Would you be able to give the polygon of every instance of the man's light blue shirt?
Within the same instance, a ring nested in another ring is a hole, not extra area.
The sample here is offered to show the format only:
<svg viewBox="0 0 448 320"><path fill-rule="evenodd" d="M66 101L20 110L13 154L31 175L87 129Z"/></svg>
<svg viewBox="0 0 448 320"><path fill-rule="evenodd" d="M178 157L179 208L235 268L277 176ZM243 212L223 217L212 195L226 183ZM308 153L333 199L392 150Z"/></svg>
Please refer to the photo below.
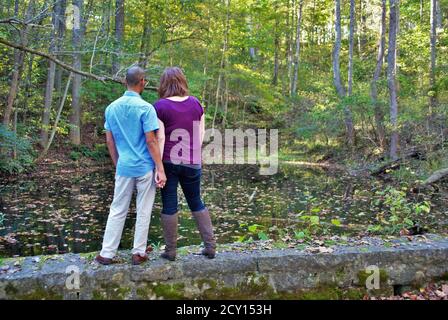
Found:
<svg viewBox="0 0 448 320"><path fill-rule="evenodd" d="M123 96L111 103L105 110L105 129L111 132L113 136L118 154L118 161L116 171L116 175L127 177L138 177L143 176L154 169L154 162L147 148L145 133L159 129L158 121L156 112L153 106L149 103L143 100L138 93L131 91L126 91Z"/></svg>

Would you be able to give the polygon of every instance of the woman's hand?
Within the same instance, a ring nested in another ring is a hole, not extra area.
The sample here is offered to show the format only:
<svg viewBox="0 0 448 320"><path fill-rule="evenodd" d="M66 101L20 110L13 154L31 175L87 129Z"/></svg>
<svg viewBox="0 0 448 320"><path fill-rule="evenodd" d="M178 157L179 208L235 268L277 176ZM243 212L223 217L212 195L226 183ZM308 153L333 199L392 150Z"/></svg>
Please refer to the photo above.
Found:
<svg viewBox="0 0 448 320"><path fill-rule="evenodd" d="M164 171L163 168L161 170L157 169L156 170L155 179L156 185L158 188L162 188L165 186L167 179Z"/></svg>

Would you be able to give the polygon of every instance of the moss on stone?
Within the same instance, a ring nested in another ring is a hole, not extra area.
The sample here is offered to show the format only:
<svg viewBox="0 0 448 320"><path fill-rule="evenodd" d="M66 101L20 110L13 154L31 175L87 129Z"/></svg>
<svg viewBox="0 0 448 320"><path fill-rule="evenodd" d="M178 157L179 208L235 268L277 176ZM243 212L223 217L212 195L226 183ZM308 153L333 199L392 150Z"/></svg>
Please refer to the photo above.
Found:
<svg viewBox="0 0 448 320"><path fill-rule="evenodd" d="M217 282L211 279L200 279L195 281L196 284L200 290L216 289L217 287ZM206 286L208 286L208 288L206 289L203 288Z"/></svg>
<svg viewBox="0 0 448 320"><path fill-rule="evenodd" d="M18 292L18 290L12 283L8 283L5 288L5 293L9 296L15 296Z"/></svg>
<svg viewBox="0 0 448 320"><path fill-rule="evenodd" d="M112 282L113 283L103 283L100 285L100 289L93 290L92 293L92 298L95 300L105 300L103 299L112 300L124 300L128 298L130 293L131 293L131 288L126 286L122 286Z"/></svg>
<svg viewBox="0 0 448 320"><path fill-rule="evenodd" d="M160 283L157 285L153 286L152 290L157 297L161 297L165 299L174 300L181 299L185 299L184 292L185 285L183 283L173 284L164 284Z"/></svg>
<svg viewBox="0 0 448 320"><path fill-rule="evenodd" d="M46 289L42 287L37 287L37 288L27 293L23 294L17 294L17 292L12 296L16 299L23 300L61 300L63 299L63 295L55 292L54 291L50 289Z"/></svg>
<svg viewBox="0 0 448 320"><path fill-rule="evenodd" d="M358 283L359 285L363 285L366 284L367 279L373 274L367 272L364 270L360 270L357 275L358 277ZM389 277L387 273L384 269L379 269L380 281L380 285L387 284L388 279Z"/></svg>
<svg viewBox="0 0 448 320"><path fill-rule="evenodd" d="M389 277L387 273L384 269L379 269L380 283L379 289L373 289L365 290L371 295L393 295L393 287L388 283ZM367 280L372 274L367 272L364 270L360 270L357 275L358 277L358 286L367 289L366 286Z"/></svg>
<svg viewBox="0 0 448 320"><path fill-rule="evenodd" d="M243 300L248 299L258 299L274 297L275 291L269 284L268 278L259 274L253 273L248 273L246 281L240 283L235 287L231 287L221 286L215 281L207 279L199 280L195 280L202 292L199 299L239 299ZM208 284L208 288L204 290L205 284Z"/></svg>
<svg viewBox="0 0 448 320"><path fill-rule="evenodd" d="M79 256L89 261L93 261L97 254L97 252L90 252L88 253L80 253Z"/></svg>
<svg viewBox="0 0 448 320"><path fill-rule="evenodd" d="M97 290L93 290L92 293L92 299L95 300L103 300L105 299L104 292Z"/></svg>
<svg viewBox="0 0 448 320"><path fill-rule="evenodd" d="M185 296L185 283L159 283L155 282L153 283L147 283L143 285L136 289L136 293L138 298L145 299L150 299L159 298L163 299L172 300L186 299L189 298Z"/></svg>
<svg viewBox="0 0 448 320"><path fill-rule="evenodd" d="M346 275L346 271L344 267L340 267L342 268L338 268L335 273L335 278L337 282L343 281L344 280Z"/></svg>
<svg viewBox="0 0 448 320"><path fill-rule="evenodd" d="M445 273L440 276L435 278L436 281L448 281L448 272Z"/></svg>
<svg viewBox="0 0 448 320"><path fill-rule="evenodd" d="M353 300L358 300L363 298L366 294L366 290L361 288L355 288L343 289L335 287L323 286L318 288L304 291L306 290L296 292L296 298L299 300L342 300L346 299Z"/></svg>
<svg viewBox="0 0 448 320"><path fill-rule="evenodd" d="M61 260L61 257L56 255L41 255L43 256L39 256L39 261L37 262L37 266L38 270L41 270L47 261L52 260L58 259Z"/></svg>
<svg viewBox="0 0 448 320"><path fill-rule="evenodd" d="M196 298L203 299L221 299L225 300L238 299L238 300L257 299L288 300L328 300L350 299L357 300L361 299L367 294L367 290L363 288L350 288L344 289L329 285L307 290L287 291L277 292L270 285L267 277L259 275L255 276L251 275L246 282L241 283L235 287L230 287L220 286L219 283L209 279L196 280L195 282L202 291L204 287L208 287Z"/></svg>

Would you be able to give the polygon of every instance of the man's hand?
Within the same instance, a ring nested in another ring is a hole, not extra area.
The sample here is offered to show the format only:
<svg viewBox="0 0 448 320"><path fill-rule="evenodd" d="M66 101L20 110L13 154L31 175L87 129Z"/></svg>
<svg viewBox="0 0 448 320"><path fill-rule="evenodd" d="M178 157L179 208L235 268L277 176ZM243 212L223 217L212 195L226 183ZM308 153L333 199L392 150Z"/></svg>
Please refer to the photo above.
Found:
<svg viewBox="0 0 448 320"><path fill-rule="evenodd" d="M156 169L155 179L156 183L156 185L158 188L162 188L165 186L167 179L165 173L163 169L162 170Z"/></svg>
<svg viewBox="0 0 448 320"><path fill-rule="evenodd" d="M145 133L146 137L146 142L147 146L152 158L155 163L156 167L155 180L157 187L162 188L164 187L167 179L164 171L164 167L162 161L157 137L154 131L149 132Z"/></svg>

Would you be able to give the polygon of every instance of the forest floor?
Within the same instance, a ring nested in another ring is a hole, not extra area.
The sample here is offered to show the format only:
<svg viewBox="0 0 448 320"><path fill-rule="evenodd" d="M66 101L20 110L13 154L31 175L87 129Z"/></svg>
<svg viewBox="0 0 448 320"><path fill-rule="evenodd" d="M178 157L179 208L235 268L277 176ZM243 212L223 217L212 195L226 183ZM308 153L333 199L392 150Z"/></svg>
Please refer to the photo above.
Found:
<svg viewBox="0 0 448 320"><path fill-rule="evenodd" d="M368 300L448 300L448 281L442 281L440 282L430 283L424 287L419 289L409 290L404 291L403 293L391 296L383 296L371 297L367 296L363 299Z"/></svg>

